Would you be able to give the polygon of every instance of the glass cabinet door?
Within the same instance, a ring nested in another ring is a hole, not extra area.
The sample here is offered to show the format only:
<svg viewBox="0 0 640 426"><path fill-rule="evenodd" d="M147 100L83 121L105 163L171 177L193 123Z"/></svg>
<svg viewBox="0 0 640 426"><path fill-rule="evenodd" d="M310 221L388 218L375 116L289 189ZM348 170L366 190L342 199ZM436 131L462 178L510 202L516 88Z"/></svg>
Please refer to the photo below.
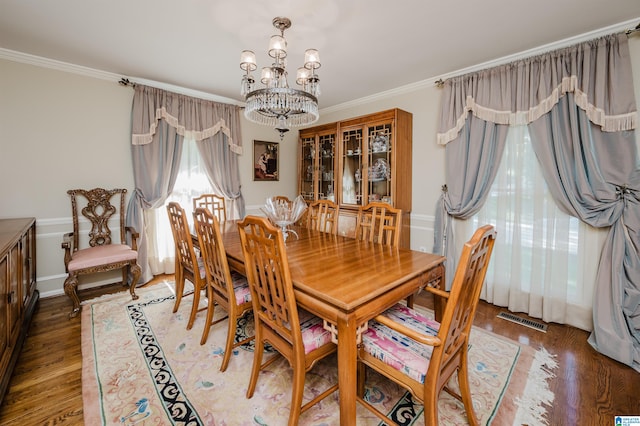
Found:
<svg viewBox="0 0 640 426"><path fill-rule="evenodd" d="M300 163L301 167L300 174L300 193L305 200L310 201L315 201L315 190L314 185L315 173L315 163L316 141L315 135L302 138L301 147L301 156L302 158Z"/></svg>
<svg viewBox="0 0 640 426"><path fill-rule="evenodd" d="M368 140L367 175L367 189L368 199L364 202L380 201L393 204L391 164L393 164L392 159L393 152L392 139L392 127L391 122L373 126L367 129Z"/></svg>
<svg viewBox="0 0 640 426"><path fill-rule="evenodd" d="M345 129L342 133L342 151L341 149L342 162L341 203L349 205L359 205L362 203L363 191L363 128L355 128L353 129Z"/></svg>
<svg viewBox="0 0 640 426"><path fill-rule="evenodd" d="M319 136L318 145L319 168L318 169L318 199L328 199L335 202L334 158L335 152L335 133L321 135Z"/></svg>
<svg viewBox="0 0 640 426"><path fill-rule="evenodd" d="M302 135L300 139L301 147L301 156L299 177L300 183L300 193L307 202L323 199L335 200L335 171L334 169L336 132L325 132Z"/></svg>

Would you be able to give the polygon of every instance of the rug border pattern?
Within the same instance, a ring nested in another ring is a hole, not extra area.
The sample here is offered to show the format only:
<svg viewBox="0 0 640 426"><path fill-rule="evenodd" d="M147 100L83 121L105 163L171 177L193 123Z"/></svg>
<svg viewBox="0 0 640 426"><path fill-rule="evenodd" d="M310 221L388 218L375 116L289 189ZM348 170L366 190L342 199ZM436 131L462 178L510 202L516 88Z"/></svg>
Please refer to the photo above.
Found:
<svg viewBox="0 0 640 426"><path fill-rule="evenodd" d="M172 295L159 298L146 302L127 305L127 313L135 334L157 393L162 402L166 413L173 423L192 425L203 425L195 408L186 396L182 388L176 379L169 363L164 355L164 351L158 342L142 308L149 305L161 303L167 300L172 300L176 298Z"/></svg>

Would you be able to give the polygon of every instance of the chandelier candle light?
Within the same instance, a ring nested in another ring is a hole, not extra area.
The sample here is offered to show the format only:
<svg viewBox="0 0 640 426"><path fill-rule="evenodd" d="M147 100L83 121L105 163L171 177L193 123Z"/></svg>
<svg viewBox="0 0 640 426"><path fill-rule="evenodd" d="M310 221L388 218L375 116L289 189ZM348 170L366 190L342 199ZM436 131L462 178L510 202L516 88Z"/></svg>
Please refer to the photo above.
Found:
<svg viewBox="0 0 640 426"><path fill-rule="evenodd" d="M274 27L280 31L280 35L273 35L270 40L268 54L274 61L270 67L262 67L261 82L266 88L254 89L255 81L251 73L257 69L255 53L249 50L244 50L241 54L240 67L245 73L242 79L241 93L245 98L245 117L253 122L274 127L280 134L281 140L290 127L312 124L319 119L317 98L320 94L319 79L315 73L316 69L320 67L319 54L316 49L306 49L305 54L304 66L297 69L296 83L301 86L302 90L294 89L288 86L286 69L287 43L283 32L291 26L291 21L284 17L275 17L272 22Z"/></svg>

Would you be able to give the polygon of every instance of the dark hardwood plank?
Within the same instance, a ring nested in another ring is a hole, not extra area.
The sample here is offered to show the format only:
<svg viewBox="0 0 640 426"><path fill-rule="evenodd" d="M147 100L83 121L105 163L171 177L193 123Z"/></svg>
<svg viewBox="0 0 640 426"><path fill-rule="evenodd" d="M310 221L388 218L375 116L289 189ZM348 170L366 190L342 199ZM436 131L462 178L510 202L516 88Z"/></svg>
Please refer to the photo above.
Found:
<svg viewBox="0 0 640 426"><path fill-rule="evenodd" d="M542 346L555 355L559 366L555 371L556 377L549 382L555 397L553 405L548 408L549 425L591 425L612 424L615 415L640 415L640 373L596 352L587 342L589 333L575 328L551 323L545 333L497 318L497 314L506 310L481 301L474 321L475 325L535 348ZM71 303L66 296L41 299L6 396L0 407L0 424L21 426L32 425L83 425L81 375L82 361L80 343L80 317L68 319ZM81 298L86 299L127 289L117 285L82 291ZM433 308L433 300L422 292L416 299L417 304ZM173 276L159 276L148 285L152 285Z"/></svg>

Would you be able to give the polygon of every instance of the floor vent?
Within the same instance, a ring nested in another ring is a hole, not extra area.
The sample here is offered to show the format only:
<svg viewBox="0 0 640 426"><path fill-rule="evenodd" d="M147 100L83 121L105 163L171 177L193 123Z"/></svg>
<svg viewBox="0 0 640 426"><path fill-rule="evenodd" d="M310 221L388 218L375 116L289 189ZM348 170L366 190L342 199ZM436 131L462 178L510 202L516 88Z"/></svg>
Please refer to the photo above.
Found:
<svg viewBox="0 0 640 426"><path fill-rule="evenodd" d="M497 315L497 317L528 327L542 332L547 332L547 325L540 322L520 317L519 316L504 312L502 312Z"/></svg>

